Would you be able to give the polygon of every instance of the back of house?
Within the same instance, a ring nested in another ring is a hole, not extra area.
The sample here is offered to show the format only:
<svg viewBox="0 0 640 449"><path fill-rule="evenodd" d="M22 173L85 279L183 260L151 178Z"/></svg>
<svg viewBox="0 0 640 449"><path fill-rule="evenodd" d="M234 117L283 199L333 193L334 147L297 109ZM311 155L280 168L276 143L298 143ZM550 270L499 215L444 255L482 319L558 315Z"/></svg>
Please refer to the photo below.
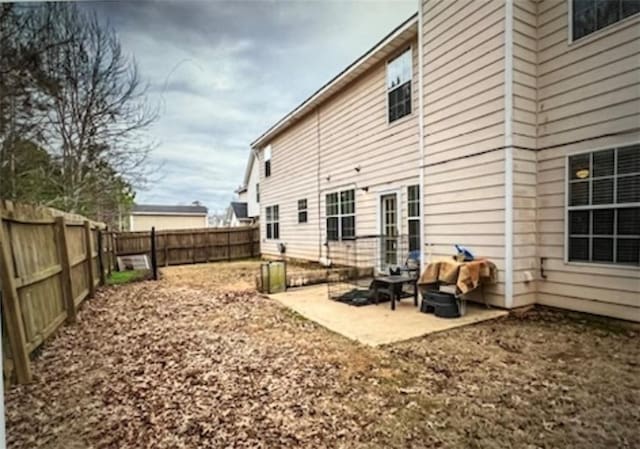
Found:
<svg viewBox="0 0 640 449"><path fill-rule="evenodd" d="M348 264L357 244L368 235L397 244L377 249L382 261L402 261L405 252L417 251L422 261L451 256L457 243L494 262L499 269L498 282L484 291L486 300L505 309L537 303L640 321L640 3L617 0L595 2L571 0L458 2L420 1L418 14L407 20L252 143L259 169L262 254L308 260Z"/></svg>

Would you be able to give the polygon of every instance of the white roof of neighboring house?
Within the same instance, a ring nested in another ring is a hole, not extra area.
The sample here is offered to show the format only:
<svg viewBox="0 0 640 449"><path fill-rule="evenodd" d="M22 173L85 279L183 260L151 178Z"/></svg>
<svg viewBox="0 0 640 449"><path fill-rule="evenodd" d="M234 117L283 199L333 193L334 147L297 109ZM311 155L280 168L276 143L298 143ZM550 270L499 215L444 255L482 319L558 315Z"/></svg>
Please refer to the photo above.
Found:
<svg viewBox="0 0 640 449"><path fill-rule="evenodd" d="M326 100L354 79L379 62L388 58L398 45L417 34L418 17L417 12L401 24L364 54L318 90L270 128L251 144L251 148L258 149L268 143L271 139L291 125L297 120Z"/></svg>
<svg viewBox="0 0 640 449"><path fill-rule="evenodd" d="M137 204L132 207L131 214L134 215L188 215L190 216L195 215L207 215L208 211L206 207L198 205L161 205L141 204Z"/></svg>

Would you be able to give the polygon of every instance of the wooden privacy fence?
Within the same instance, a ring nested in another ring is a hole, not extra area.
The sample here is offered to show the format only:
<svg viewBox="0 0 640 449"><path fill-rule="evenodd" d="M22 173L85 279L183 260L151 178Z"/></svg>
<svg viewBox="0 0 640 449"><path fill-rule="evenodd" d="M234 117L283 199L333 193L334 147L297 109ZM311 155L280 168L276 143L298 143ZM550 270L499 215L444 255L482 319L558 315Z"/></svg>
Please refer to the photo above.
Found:
<svg viewBox="0 0 640 449"><path fill-rule="evenodd" d="M50 209L14 204L8 201L0 201L0 281L2 297L3 337L3 353L6 373L9 378L14 370L18 382L25 383L31 381L30 354L65 321L74 323L78 309L83 300L94 295L97 285L105 283L105 274L110 271L114 260L113 241L104 238L105 224L90 221L83 217Z"/></svg>
<svg viewBox="0 0 640 449"><path fill-rule="evenodd" d="M177 265L243 259L260 256L260 240L259 229L256 225L245 227L188 229L184 230L163 230L155 232L157 261L159 266ZM146 254L151 257L151 231L122 232L115 235L115 255L120 256L138 254Z"/></svg>

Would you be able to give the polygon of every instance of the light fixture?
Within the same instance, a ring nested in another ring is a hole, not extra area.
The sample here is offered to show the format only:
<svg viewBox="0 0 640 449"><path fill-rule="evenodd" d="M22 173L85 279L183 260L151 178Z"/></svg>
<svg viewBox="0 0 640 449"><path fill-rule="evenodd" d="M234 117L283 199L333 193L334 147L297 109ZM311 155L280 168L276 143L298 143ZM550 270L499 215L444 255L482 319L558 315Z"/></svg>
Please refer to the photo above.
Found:
<svg viewBox="0 0 640 449"><path fill-rule="evenodd" d="M581 169L575 172L577 178L582 179L589 177L589 170L587 169Z"/></svg>

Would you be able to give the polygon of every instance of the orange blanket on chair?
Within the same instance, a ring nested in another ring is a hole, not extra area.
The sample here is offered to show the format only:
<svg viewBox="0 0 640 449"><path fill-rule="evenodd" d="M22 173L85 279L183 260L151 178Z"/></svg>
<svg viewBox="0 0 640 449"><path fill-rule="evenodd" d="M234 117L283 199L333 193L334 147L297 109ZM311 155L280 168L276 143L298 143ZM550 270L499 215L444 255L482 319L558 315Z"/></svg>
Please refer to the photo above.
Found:
<svg viewBox="0 0 640 449"><path fill-rule="evenodd" d="M418 284L423 285L433 284L439 282L456 286L456 290L461 294L467 293L475 289L482 284L495 283L497 279L497 268L493 263L485 259L480 259L468 262L459 262L453 259L444 259L429 263L421 275Z"/></svg>

